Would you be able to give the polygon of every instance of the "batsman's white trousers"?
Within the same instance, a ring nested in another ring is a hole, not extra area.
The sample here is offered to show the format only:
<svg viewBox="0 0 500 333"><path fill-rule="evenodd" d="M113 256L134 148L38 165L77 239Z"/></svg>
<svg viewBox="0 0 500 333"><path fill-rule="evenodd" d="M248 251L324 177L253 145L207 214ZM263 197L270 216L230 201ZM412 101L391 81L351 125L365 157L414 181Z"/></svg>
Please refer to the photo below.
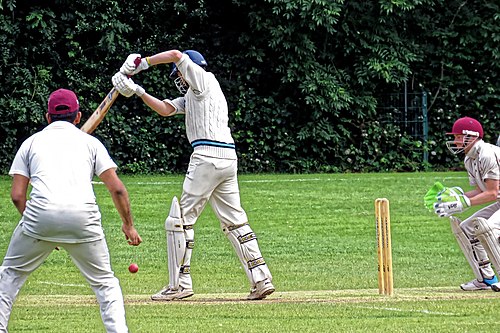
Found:
<svg viewBox="0 0 500 333"><path fill-rule="evenodd" d="M222 226L229 227L246 224L248 220L247 216L240 203L240 195L237 177L237 160L231 160L204 156L194 153L191 157L187 172L184 180L183 189L180 201L181 212L185 225L194 225L208 201Z"/></svg>
<svg viewBox="0 0 500 333"><path fill-rule="evenodd" d="M461 222L460 227L462 228L469 238L469 239L476 240L474 226L472 222L476 217L480 217L486 219L491 228L500 230L500 203L496 202L481 209L476 212L468 218ZM490 263L482 268L477 264L483 276L489 278L495 275L495 273ZM478 257L483 258L488 258L487 254L482 244L478 242L474 247L474 251L478 251ZM496 269L500 270L500 267Z"/></svg>
<svg viewBox="0 0 500 333"><path fill-rule="evenodd" d="M14 230L5 258L0 269L0 333L6 332L13 304L21 288L31 273L39 267L56 247L62 247L68 252L73 261L89 284L94 292L100 305L101 317L107 332L119 333L128 332L126 321L122 291L118 280L111 269L108 247L104 238L94 242L70 244L49 242L33 238L23 233L21 223Z"/></svg>
<svg viewBox="0 0 500 333"><path fill-rule="evenodd" d="M183 191L180 202L181 212L185 226L194 225L208 202L220 223L222 230L233 229L238 226L245 227L246 231L254 234L247 222L248 217L241 205L237 174L237 160L208 157L193 152L190 161L183 185ZM272 276L265 262L257 267L249 269L248 264L257 260L264 261L256 239L240 245L232 242L253 288L257 282L267 279L271 280ZM192 282L190 274L180 273L180 285L185 288L192 288ZM190 253L188 258L184 258L185 262L190 263ZM192 231L191 236L194 242L194 232Z"/></svg>

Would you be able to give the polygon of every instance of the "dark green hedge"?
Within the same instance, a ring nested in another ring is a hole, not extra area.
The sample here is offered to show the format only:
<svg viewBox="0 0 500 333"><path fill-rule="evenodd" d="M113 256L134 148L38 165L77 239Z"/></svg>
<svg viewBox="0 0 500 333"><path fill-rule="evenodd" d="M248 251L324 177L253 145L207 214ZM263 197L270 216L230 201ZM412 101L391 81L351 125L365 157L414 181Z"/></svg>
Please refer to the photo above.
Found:
<svg viewBox="0 0 500 333"><path fill-rule="evenodd" d="M241 172L307 172L408 171L450 167L459 161L446 151L444 134L458 117L467 115L479 118L487 132L486 140L493 142L499 133L500 82L498 76L500 65L500 9L497 2L441 0L355 1L327 0L210 0L195 2L172 0L156 2L78 0L30 1L1 0L0 63L0 170L6 172L19 145L25 138L43 127L48 93L60 87L72 88L79 95L85 121L111 88L110 79L130 52L148 55L169 49L198 49L209 61L209 69L219 77L232 111L231 124L238 148ZM106 145L124 172L183 172L192 149L185 138L182 117L163 118L151 112L135 97L127 99L120 97L95 133ZM410 92L428 92L430 142L425 143L405 133L398 125L381 121L391 115L382 98L386 93L403 92L405 84ZM167 77L170 67L158 66L133 78L154 95L162 98L178 96L174 87ZM422 163L423 150L429 151L429 163Z"/></svg>

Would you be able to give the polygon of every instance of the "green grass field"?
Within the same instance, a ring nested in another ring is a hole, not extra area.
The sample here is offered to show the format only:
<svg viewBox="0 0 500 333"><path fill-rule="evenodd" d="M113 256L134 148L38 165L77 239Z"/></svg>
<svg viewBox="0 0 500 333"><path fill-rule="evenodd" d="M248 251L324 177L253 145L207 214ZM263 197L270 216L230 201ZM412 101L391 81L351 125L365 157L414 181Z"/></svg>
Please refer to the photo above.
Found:
<svg viewBox="0 0 500 333"><path fill-rule="evenodd" d="M196 295L184 301L162 303L152 302L149 297L166 284L168 279L164 222L173 195L180 195L183 176L160 176L122 177L130 193L136 226L144 241L139 247L128 247L120 230L121 222L103 185L95 184L95 190L100 206L115 273L120 280L125 298L130 332L494 332L500 303L500 295L490 291L471 293L462 292L458 285L474 277L453 236L447 219L440 219L425 209L422 199L426 191L438 180L449 186L469 187L465 172L443 173L316 174L310 175L240 175L241 200L259 240L260 247L273 275L277 291L264 301L244 301L250 288L238 260L209 207L205 211L195 226L195 247L191 267ZM53 252L44 265L31 276L21 291L12 313L9 332L104 332L94 296L65 251ZM391 203L391 212L395 297L378 296L374 204L376 197L387 197ZM12 231L20 218L10 200L10 178L3 175L0 179L0 256L4 256ZM138 274L130 274L126 268L132 262L137 262L140 268Z"/></svg>

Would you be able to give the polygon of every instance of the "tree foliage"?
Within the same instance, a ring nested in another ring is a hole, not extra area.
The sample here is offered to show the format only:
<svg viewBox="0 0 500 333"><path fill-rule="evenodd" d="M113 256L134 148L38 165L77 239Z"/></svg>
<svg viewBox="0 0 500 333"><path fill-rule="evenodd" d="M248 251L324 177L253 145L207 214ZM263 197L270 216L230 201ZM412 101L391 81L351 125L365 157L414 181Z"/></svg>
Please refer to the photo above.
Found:
<svg viewBox="0 0 500 333"><path fill-rule="evenodd" d="M216 0L150 2L138 4L130 0L113 1L81 0L24 1L4 0L0 2L2 33L0 37L0 75L4 81L0 88L0 169L7 170L18 146L25 138L43 127L47 98L50 92L60 87L73 89L79 96L85 121L111 88L110 79L130 52L149 55L168 49L197 49L205 55L211 70L218 76L230 105L230 119L240 158L240 170L247 172L328 172L406 170L449 167L458 161L445 152L444 134L458 117L466 115L477 117L483 124L488 142L498 135L500 84L497 76L500 68L500 9L498 3L475 0L400 0L382 1L304 0ZM106 145L125 172L178 172L183 171L191 149L185 137L183 119L159 117L137 99L120 97L95 133ZM395 117L383 100L388 93L401 93L405 87L411 93L428 92L430 138L427 142L412 136L396 122L386 122ZM160 98L170 98L178 95L168 78L170 66L157 66L133 78L150 93ZM430 153L429 163L422 163L423 150Z"/></svg>

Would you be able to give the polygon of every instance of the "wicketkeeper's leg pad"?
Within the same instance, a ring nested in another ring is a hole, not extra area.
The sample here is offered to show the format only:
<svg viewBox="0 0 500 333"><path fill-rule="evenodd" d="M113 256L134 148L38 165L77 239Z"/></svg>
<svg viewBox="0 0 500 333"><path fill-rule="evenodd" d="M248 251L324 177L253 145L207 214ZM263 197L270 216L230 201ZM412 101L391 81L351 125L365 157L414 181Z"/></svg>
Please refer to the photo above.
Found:
<svg viewBox="0 0 500 333"><path fill-rule="evenodd" d="M476 236L483 246L487 253L498 275L500 275L500 230L497 228L492 228L490 224L486 219L480 217L476 217L472 222L473 223Z"/></svg>
<svg viewBox="0 0 500 333"><path fill-rule="evenodd" d="M242 224L244 225L230 226L223 226L222 230L228 238L233 246L247 275L252 287L256 286L256 283L267 279L272 280L271 274L263 258L259 248L256 236L248 224Z"/></svg>
<svg viewBox="0 0 500 333"><path fill-rule="evenodd" d="M173 289L178 289L180 284L185 288L192 288L192 282L190 274L190 261L194 244L194 231L192 226L184 226L180 206L177 197L173 197L169 214L165 222L166 235L167 241L168 266L169 274L169 286Z"/></svg>
<svg viewBox="0 0 500 333"><path fill-rule="evenodd" d="M454 235L471 268L475 276L478 281L483 281L485 277L489 278L492 276L484 276L483 271L484 269L491 270L490 266L490 262L486 255L485 251L478 251L476 247L480 245L478 239L472 239L468 237L460 226L461 221L457 218L451 215L450 220L451 228Z"/></svg>

